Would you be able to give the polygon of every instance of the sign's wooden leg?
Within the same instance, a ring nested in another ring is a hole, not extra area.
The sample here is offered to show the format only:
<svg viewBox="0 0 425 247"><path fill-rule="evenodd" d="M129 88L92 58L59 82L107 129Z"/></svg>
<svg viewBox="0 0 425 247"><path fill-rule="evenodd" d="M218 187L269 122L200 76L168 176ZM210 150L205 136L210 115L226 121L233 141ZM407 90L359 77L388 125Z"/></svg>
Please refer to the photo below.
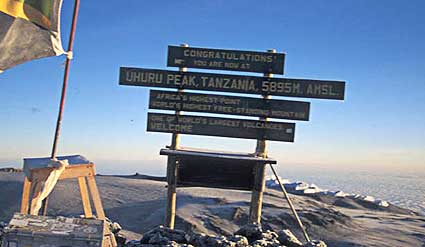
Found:
<svg viewBox="0 0 425 247"><path fill-rule="evenodd" d="M255 173L254 187L252 193L249 218L250 223L254 223L259 224L261 223L261 217L262 209L263 195L265 184L265 164L261 163L256 164Z"/></svg>
<svg viewBox="0 0 425 247"><path fill-rule="evenodd" d="M93 217L90 201L86 182L85 177L78 177L78 181L81 195L84 212L86 218L90 218Z"/></svg>
<svg viewBox="0 0 425 247"><path fill-rule="evenodd" d="M95 209L96 210L96 214L98 219L104 220L106 219L100 196L96 183L94 176L89 176L88 178L87 176L88 185Z"/></svg>
<svg viewBox="0 0 425 247"><path fill-rule="evenodd" d="M261 222L262 205L263 199L263 192L265 188L265 163L257 163L255 170L255 175L254 188L252 194L251 202L250 213L249 219L250 223L255 223L260 224ZM265 139L258 139L256 147L256 155L260 157L267 157L267 143ZM271 78L274 76L270 73L264 73L264 77ZM263 100L271 99L271 95L263 95ZM259 120L267 122L268 118L263 117L259 117ZM272 53L276 53L276 49L271 49L266 52Z"/></svg>
<svg viewBox="0 0 425 247"><path fill-rule="evenodd" d="M177 161L175 156L169 156L167 164L167 181L168 185L167 192L167 201L166 208L165 225L170 228L174 229L176 209L176 196L177 174ZM180 135L177 133L173 133L171 143L170 149L175 150L179 149L180 145ZM181 72L187 72L187 67L180 67L179 70ZM177 92L180 93L184 92L184 89L178 89ZM180 116L181 112L180 111L176 111L175 114ZM188 47L188 44L181 44L182 47Z"/></svg>
<svg viewBox="0 0 425 247"><path fill-rule="evenodd" d="M22 196L21 203L21 208L20 213L24 214L28 214L29 207L29 203L31 188L31 184L32 184L26 176L25 176L24 180Z"/></svg>
<svg viewBox="0 0 425 247"><path fill-rule="evenodd" d="M175 156L169 156L168 158L167 169L167 184L168 182L167 195L166 212L165 225L170 228L174 229L175 220L176 208L176 193L177 171L176 160Z"/></svg>

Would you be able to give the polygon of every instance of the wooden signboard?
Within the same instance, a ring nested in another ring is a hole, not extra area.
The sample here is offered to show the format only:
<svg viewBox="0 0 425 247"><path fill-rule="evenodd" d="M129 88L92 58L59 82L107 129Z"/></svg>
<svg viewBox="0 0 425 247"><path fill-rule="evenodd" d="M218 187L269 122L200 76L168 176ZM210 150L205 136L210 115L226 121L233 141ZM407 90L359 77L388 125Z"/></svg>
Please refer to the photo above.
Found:
<svg viewBox="0 0 425 247"><path fill-rule="evenodd" d="M230 189L247 190L253 190L255 169L256 162L241 160L229 160L198 156L199 157L194 156L192 157L178 157L179 164L177 168L178 172L177 183L177 187L204 187Z"/></svg>
<svg viewBox="0 0 425 247"><path fill-rule="evenodd" d="M257 52L252 51L230 50L219 49L199 48L176 46L168 46L168 53L167 66L176 67L182 67L208 69L221 70L226 70L252 72L282 74L284 73L283 68L284 68L285 54L281 53Z"/></svg>
<svg viewBox="0 0 425 247"><path fill-rule="evenodd" d="M150 90L149 108L152 109L199 112L236 115L253 116L308 121L310 104L309 102L265 99L246 97L229 96L209 94L186 93L167 91Z"/></svg>
<svg viewBox="0 0 425 247"><path fill-rule="evenodd" d="M294 142L295 125L294 123L272 122L267 121L223 118L198 116L178 115L154 113L148 113L147 131L156 132L174 133L198 135L202 135L228 137L251 139L268 140L290 142Z"/></svg>
<svg viewBox="0 0 425 247"><path fill-rule="evenodd" d="M255 76L233 75L209 73L171 71L165 70L137 68L120 67L120 85L141 86L166 88L189 89L195 90L216 91L237 93L254 94L283 96L296 97L329 99L344 100L345 82L341 81L330 81L302 79L276 78L261 77Z"/></svg>
<svg viewBox="0 0 425 247"><path fill-rule="evenodd" d="M228 189L251 190L255 187L255 167L260 164L275 164L278 162L271 158L262 158L256 157L252 154L248 153L240 153L217 151L210 150L190 149L183 148L179 150L161 149L160 154L175 158L178 162L177 170L177 186L182 187L208 187Z"/></svg>

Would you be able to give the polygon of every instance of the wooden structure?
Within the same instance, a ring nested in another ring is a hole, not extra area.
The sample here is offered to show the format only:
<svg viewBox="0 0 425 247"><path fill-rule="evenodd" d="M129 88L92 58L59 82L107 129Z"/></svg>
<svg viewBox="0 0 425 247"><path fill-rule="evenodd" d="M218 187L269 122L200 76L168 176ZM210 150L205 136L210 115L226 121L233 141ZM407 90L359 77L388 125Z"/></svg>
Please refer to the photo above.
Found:
<svg viewBox="0 0 425 247"><path fill-rule="evenodd" d="M72 179L74 178L78 180L84 212L85 217L89 218L93 217L92 207L90 201L90 195L96 212L97 219L105 220L105 215L100 196L94 176L95 176L95 164L74 164L66 167L58 180L68 179ZM31 173L30 177L25 176L21 204L21 208L20 212L23 214L28 214L30 209L31 199L34 198L41 193L41 182L46 180L53 168L46 167L44 168L39 168L31 169L30 173Z"/></svg>
<svg viewBox="0 0 425 247"><path fill-rule="evenodd" d="M232 189L252 190L249 218L250 223L260 223L265 179L265 166L275 164L275 160L269 158L267 152L267 140L274 141L294 142L295 123L268 120L272 118L309 121L310 103L306 102L271 99L271 95L280 96L343 100L345 92L345 81L337 81L282 78L274 78L272 74L284 74L285 53L278 53L273 49L262 52L188 47L187 43L179 46L168 46L167 66L179 67L179 71L138 68L120 67L119 85L173 88L178 91L151 91L149 109L170 110L175 114L148 113L147 131L167 133L172 133L171 145L159 153L168 156L167 167L167 180L168 186L165 225L173 229L176 207L176 187L196 186ZM215 136L250 139L258 140L253 154L232 154L224 152L184 149L180 147L180 134ZM240 71L262 73L262 76L235 75L198 72L188 72L187 68ZM226 118L180 114L183 111L258 117L258 120L235 118ZM262 98L208 94L188 93L184 90L211 91L261 95Z"/></svg>
<svg viewBox="0 0 425 247"><path fill-rule="evenodd" d="M106 223L106 218L97 185L95 179L96 172L95 169L95 164L88 162L85 164L78 164L70 162L70 163L61 174L58 180L71 179L76 179L78 182L85 218L92 218L95 216L96 218L105 222L104 247L116 247L117 245L114 235L111 233L109 228ZM23 214L29 214L32 201L35 198L41 193L41 188L42 182L46 180L54 168L50 167L41 167L31 168L24 166L25 175L23 189L20 213ZM92 200L95 211L94 213L92 209L91 202ZM58 159L63 159L67 157L58 157ZM38 167L43 162L39 162ZM70 156L72 161L73 156Z"/></svg>
<svg viewBox="0 0 425 247"><path fill-rule="evenodd" d="M161 149L160 154L166 155L177 162L176 170L178 175L175 180L176 184L170 186L183 187L203 187L229 189L246 190L250 191L254 189L259 190L262 188L257 185L262 184L255 176L256 165L277 164L276 160L269 158L256 157L255 154L222 152L207 150L180 148L179 150L165 149Z"/></svg>
<svg viewBox="0 0 425 247"><path fill-rule="evenodd" d="M24 246L27 247L63 247L67 246L90 247L115 247L110 238L105 237L105 233L109 230L104 220L95 219L77 218L57 216L58 217L43 216L15 213L13 217L2 234L1 246L18 247Z"/></svg>

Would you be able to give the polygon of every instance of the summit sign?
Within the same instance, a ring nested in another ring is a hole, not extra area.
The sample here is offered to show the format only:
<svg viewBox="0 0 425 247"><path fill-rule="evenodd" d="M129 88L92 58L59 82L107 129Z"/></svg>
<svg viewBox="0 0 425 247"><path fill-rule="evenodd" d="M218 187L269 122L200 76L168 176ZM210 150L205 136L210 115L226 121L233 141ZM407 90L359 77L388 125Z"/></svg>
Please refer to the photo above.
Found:
<svg viewBox="0 0 425 247"><path fill-rule="evenodd" d="M122 85L155 87L198 90L209 91L215 91L235 93L253 94L283 96L293 97L312 98L344 100L345 82L341 81L336 81L301 79L279 78L260 77L256 76L234 75L209 73L172 71L155 69L135 68L121 67L119 83Z"/></svg>
<svg viewBox="0 0 425 247"><path fill-rule="evenodd" d="M173 67L184 67L206 69L239 71L264 73L283 74L284 72L283 67L284 69L285 53L258 52L250 51L232 50L199 48L175 46L168 46L168 56L167 65Z"/></svg>

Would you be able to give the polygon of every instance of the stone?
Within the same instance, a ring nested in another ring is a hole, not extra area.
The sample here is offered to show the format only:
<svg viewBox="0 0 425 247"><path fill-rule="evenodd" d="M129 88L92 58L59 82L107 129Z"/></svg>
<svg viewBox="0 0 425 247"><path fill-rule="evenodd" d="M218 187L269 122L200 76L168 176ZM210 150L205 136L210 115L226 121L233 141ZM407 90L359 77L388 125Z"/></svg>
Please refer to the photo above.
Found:
<svg viewBox="0 0 425 247"><path fill-rule="evenodd" d="M118 247L124 247L126 243L126 239L127 241L126 236L125 238L122 234L118 233L114 235L116 236L115 237L117 244Z"/></svg>
<svg viewBox="0 0 425 247"><path fill-rule="evenodd" d="M251 245L254 247L283 247L277 239L266 240L268 239L261 239L254 241Z"/></svg>
<svg viewBox="0 0 425 247"><path fill-rule="evenodd" d="M278 234L272 231L268 230L264 232L261 235L261 239L268 240L276 240L274 239L278 240Z"/></svg>
<svg viewBox="0 0 425 247"><path fill-rule="evenodd" d="M253 242L262 238L262 229L260 225L256 224L247 224L239 229L239 230L235 232L235 235L240 235L244 236L248 239L249 243Z"/></svg>
<svg viewBox="0 0 425 247"><path fill-rule="evenodd" d="M284 245L288 246L289 247L302 247L303 245L292 232L288 229L284 230L281 230L277 233L279 242Z"/></svg>
<svg viewBox="0 0 425 247"><path fill-rule="evenodd" d="M187 242L185 235L186 235L184 231L173 229L168 228L163 226L159 226L145 233L140 241L143 244L156 244L165 245L172 241L173 241L180 244L186 244Z"/></svg>
<svg viewBox="0 0 425 247"><path fill-rule="evenodd" d="M236 247L236 243L230 240L223 236L210 236L203 234L192 234L190 239L190 243L198 247ZM245 245L241 245L241 247L243 246Z"/></svg>
<svg viewBox="0 0 425 247"><path fill-rule="evenodd" d="M249 245L248 239L244 236L240 235L235 235L230 237L229 236L229 241L231 241L235 243L235 247L244 247Z"/></svg>
<svg viewBox="0 0 425 247"><path fill-rule="evenodd" d="M313 240L309 242L305 245L302 247L327 247L326 243L322 241L317 240Z"/></svg>

